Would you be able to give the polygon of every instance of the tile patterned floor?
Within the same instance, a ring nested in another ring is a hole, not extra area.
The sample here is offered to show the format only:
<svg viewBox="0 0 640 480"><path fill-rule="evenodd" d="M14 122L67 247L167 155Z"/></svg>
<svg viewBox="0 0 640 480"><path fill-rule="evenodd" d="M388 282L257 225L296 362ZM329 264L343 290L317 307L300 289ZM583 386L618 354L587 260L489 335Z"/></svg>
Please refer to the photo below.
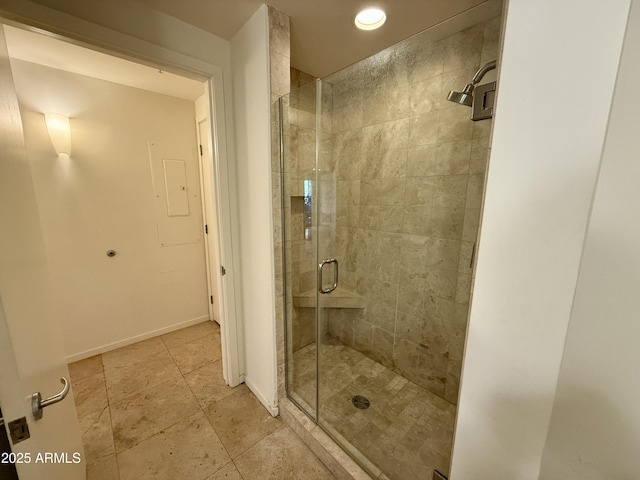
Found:
<svg viewBox="0 0 640 480"><path fill-rule="evenodd" d="M69 365L75 401L83 437L88 480L223 480L286 480L290 479L329 480L335 478L291 430L280 419L271 417L245 385L234 388L226 386L222 377L219 327L214 322L205 322L182 330L147 340Z"/></svg>
<svg viewBox="0 0 640 480"><path fill-rule="evenodd" d="M378 478L396 480L421 480L431 478L434 468L446 474L448 470L455 417L455 406L402 377L331 336L327 336L322 344L320 359L320 418L323 426L349 450L356 449L373 463L375 474L379 468ZM315 343L294 352L293 398L301 405L315 405ZM361 410L354 407L351 400L354 395L363 395L369 399L371 404L367 410Z"/></svg>

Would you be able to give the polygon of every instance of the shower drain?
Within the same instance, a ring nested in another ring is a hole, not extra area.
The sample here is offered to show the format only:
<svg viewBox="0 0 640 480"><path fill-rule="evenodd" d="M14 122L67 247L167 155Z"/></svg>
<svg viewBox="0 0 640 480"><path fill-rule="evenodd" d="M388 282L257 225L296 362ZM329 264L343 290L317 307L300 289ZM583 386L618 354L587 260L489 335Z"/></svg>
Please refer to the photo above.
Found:
<svg viewBox="0 0 640 480"><path fill-rule="evenodd" d="M356 408L361 409L368 409L370 406L370 401L365 397L361 395L356 395L352 397L352 403Z"/></svg>

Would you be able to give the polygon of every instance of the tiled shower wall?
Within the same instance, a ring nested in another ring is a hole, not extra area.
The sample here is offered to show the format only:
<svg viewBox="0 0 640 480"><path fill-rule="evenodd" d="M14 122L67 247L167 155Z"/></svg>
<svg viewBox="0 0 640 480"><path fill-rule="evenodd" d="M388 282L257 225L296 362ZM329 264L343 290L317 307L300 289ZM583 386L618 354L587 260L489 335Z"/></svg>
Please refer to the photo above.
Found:
<svg viewBox="0 0 640 480"><path fill-rule="evenodd" d="M491 121L471 122L469 108L445 101L449 90L461 90L481 64L497 57L500 21L498 17L434 42L422 33L323 80L323 114L330 114L330 121L323 122L323 131L330 134L330 152L320 151L321 242L339 258L341 287L364 297L366 309L328 309L328 333L454 404L457 399L472 274L471 257L478 228ZM302 261L316 261L311 252L300 253ZM308 269L315 273L315 264Z"/></svg>
<svg viewBox="0 0 640 480"><path fill-rule="evenodd" d="M302 294L315 292L316 280L316 236L313 218L310 226L305 225L306 211L305 200L312 203L316 188L315 173L316 151L316 81L307 79L306 83L293 91L285 100L287 107L283 109L285 126L285 160L284 164L286 193L285 200L288 227L285 232L287 257L291 271L287 294L287 313L290 324L290 332L291 352L295 351L315 341L315 308L298 306L296 299ZM291 78L304 75L300 72Z"/></svg>
<svg viewBox="0 0 640 480"><path fill-rule="evenodd" d="M270 104L271 162L272 188L272 217L273 223L275 292L277 363L278 395L284 395L285 385L285 345L284 284L283 258L282 221L281 199L282 191L280 156L280 130L279 97L286 94L290 91L290 22L288 16L269 5L268 9L269 27Z"/></svg>

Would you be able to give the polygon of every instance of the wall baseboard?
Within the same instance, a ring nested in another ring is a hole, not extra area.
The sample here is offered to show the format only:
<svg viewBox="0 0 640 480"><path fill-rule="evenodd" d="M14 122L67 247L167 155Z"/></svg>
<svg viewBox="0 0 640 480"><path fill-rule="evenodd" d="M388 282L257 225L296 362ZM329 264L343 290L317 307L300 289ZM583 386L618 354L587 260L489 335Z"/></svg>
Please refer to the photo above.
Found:
<svg viewBox="0 0 640 480"><path fill-rule="evenodd" d="M277 417L279 413L278 405L272 405L261 393L254 385L250 379L245 375L244 378L244 382L251 391L258 399L273 417Z"/></svg>
<svg viewBox="0 0 640 480"><path fill-rule="evenodd" d="M67 356L66 359L67 363L70 363L81 360L122 347L129 345L151 338L178 330L207 321L210 321L208 315L205 315L149 332L131 337L98 347L74 354Z"/></svg>

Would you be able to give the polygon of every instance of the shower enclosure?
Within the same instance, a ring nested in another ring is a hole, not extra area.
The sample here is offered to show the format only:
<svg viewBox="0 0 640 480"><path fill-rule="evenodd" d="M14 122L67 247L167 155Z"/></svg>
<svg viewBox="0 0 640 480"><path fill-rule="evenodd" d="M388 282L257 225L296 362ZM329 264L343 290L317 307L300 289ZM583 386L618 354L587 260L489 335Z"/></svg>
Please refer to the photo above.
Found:
<svg viewBox="0 0 640 480"><path fill-rule="evenodd" d="M446 101L449 92L468 84L480 66L497 58L500 21L499 2L487 2L495 6L469 13L466 26L460 18L441 24L332 75L300 87L281 99L282 204L285 248L286 387L288 396L375 478L406 480L431 478L433 471L448 472L473 270L473 256L479 221L491 120L471 121L469 107Z"/></svg>

